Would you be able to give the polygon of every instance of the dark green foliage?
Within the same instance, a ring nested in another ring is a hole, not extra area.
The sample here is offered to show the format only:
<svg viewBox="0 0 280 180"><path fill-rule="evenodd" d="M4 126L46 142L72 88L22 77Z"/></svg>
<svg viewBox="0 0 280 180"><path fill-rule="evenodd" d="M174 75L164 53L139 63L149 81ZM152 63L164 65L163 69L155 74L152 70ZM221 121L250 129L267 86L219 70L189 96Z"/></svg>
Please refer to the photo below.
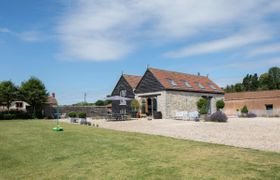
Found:
<svg viewBox="0 0 280 180"><path fill-rule="evenodd" d="M207 108L208 102L205 98L200 98L197 103L197 107L200 114L207 114L208 110Z"/></svg>
<svg viewBox="0 0 280 180"><path fill-rule="evenodd" d="M210 116L210 121L217 122L227 122L227 118L228 119L226 115L226 114L221 111L217 110L219 111L217 111Z"/></svg>
<svg viewBox="0 0 280 180"><path fill-rule="evenodd" d="M225 105L224 101L223 100L219 100L216 102L216 106L217 110L223 109Z"/></svg>
<svg viewBox="0 0 280 180"><path fill-rule="evenodd" d="M0 120L4 120L17 119L30 119L31 117L28 113L24 111L12 110L10 111L8 111L0 112Z"/></svg>
<svg viewBox="0 0 280 180"><path fill-rule="evenodd" d="M97 100L95 103L96 106L105 106L112 103L112 101L110 100L104 100L106 101L101 100Z"/></svg>
<svg viewBox="0 0 280 180"><path fill-rule="evenodd" d="M0 82L0 104L4 105L6 106L8 111L9 111L11 103L17 99L18 94L18 90L17 88L12 81L2 81L4 82Z"/></svg>
<svg viewBox="0 0 280 180"><path fill-rule="evenodd" d="M228 93L235 92L251 91L264 90L269 90L280 89L280 68L278 67L273 67L269 69L267 73L262 73L258 79L258 75L255 73L254 75L250 74L247 74L243 79L242 83L238 83L233 85L227 85L225 89L224 87L224 91Z"/></svg>
<svg viewBox="0 0 280 180"><path fill-rule="evenodd" d="M86 118L86 116L87 116L85 112L80 112L79 114L79 118Z"/></svg>
<svg viewBox="0 0 280 180"><path fill-rule="evenodd" d="M243 106L242 110L241 108L241 113L246 114L249 112L247 106L245 106L247 105Z"/></svg>
<svg viewBox="0 0 280 180"><path fill-rule="evenodd" d="M77 113L75 112L69 112L68 115L70 118L76 118L77 117Z"/></svg>
<svg viewBox="0 0 280 180"><path fill-rule="evenodd" d="M280 68L278 67L273 67L271 68L270 68L268 73L269 79L269 88L272 89L280 89Z"/></svg>
<svg viewBox="0 0 280 180"><path fill-rule="evenodd" d="M47 100L48 94L46 90L45 85L38 79L34 77L31 77L29 80L22 83L20 88L19 89L21 99L26 102L31 106L30 110L32 115L37 118L41 118L42 116L42 108L44 104L45 104Z"/></svg>

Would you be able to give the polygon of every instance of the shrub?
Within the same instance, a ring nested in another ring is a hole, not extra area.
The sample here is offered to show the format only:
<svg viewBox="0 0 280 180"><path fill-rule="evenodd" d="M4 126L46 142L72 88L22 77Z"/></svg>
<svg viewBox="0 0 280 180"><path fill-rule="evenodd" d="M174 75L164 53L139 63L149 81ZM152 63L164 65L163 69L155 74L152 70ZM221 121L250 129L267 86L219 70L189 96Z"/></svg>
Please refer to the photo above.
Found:
<svg viewBox="0 0 280 180"><path fill-rule="evenodd" d="M70 118L76 118L77 117L77 113L75 112L69 112L68 115Z"/></svg>
<svg viewBox="0 0 280 180"><path fill-rule="evenodd" d="M9 120L16 119L16 115L14 114L3 114L3 119L5 120Z"/></svg>
<svg viewBox="0 0 280 180"><path fill-rule="evenodd" d="M133 112L138 112L140 106L139 102L135 99L134 98L131 102L131 108Z"/></svg>
<svg viewBox="0 0 280 180"><path fill-rule="evenodd" d="M79 118L86 118L86 113L84 112L80 112L79 114Z"/></svg>
<svg viewBox="0 0 280 180"><path fill-rule="evenodd" d="M242 107L244 108L241 109L241 113L247 114L249 112L247 106L246 105Z"/></svg>
<svg viewBox="0 0 280 180"><path fill-rule="evenodd" d="M227 118L226 114L222 113L224 112L218 111L214 113L210 116L210 121L217 122L227 122L228 118Z"/></svg>
<svg viewBox="0 0 280 180"><path fill-rule="evenodd" d="M208 111L207 108L208 101L206 99L202 98L200 98L197 103L197 107L200 114L207 114Z"/></svg>
<svg viewBox="0 0 280 180"><path fill-rule="evenodd" d="M255 113L249 112L247 115L248 118L253 118L258 116L255 114Z"/></svg>
<svg viewBox="0 0 280 180"><path fill-rule="evenodd" d="M219 100L216 102L216 106L217 110L223 109L225 105L224 101L223 100Z"/></svg>

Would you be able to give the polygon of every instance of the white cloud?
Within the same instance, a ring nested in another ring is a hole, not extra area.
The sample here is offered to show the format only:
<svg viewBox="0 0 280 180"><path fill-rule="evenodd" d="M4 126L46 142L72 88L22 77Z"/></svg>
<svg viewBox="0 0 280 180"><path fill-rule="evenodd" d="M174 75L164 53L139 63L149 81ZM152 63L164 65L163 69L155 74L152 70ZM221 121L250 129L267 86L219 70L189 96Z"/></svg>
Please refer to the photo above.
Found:
<svg viewBox="0 0 280 180"><path fill-rule="evenodd" d="M93 0L91 1L81 0L71 1L71 6L68 6L62 17L58 19L57 30L62 46L62 53L66 56L77 59L99 61L121 59L134 50L146 41L159 43L172 43L182 39L191 38L201 35L215 35L219 34L223 36L227 35L229 39L225 39L226 42L216 41L216 49L231 48L241 45L260 41L262 38L254 37L258 34L255 32L246 39L240 35L233 35L233 33L238 34L246 29L253 27L257 30L260 24L264 23L264 18L267 14L277 12L280 6L277 1L259 0L218 0L214 1L210 0L201 1L193 0L140 0ZM203 45L206 52L213 52L215 48L210 49ZM266 36L267 32L263 32L262 36ZM192 50L197 54L200 52Z"/></svg>
<svg viewBox="0 0 280 180"><path fill-rule="evenodd" d="M11 31L10 30L6 28L1 28L0 26L0 33L10 33Z"/></svg>
<svg viewBox="0 0 280 180"><path fill-rule="evenodd" d="M271 44L263 46L260 46L251 50L248 52L248 56L253 57L251 56L256 56L265 54L280 53L280 44L278 43L276 44Z"/></svg>
<svg viewBox="0 0 280 180"><path fill-rule="evenodd" d="M238 48L239 48L246 45L258 42L268 39L271 37L270 35L265 33L252 31L253 32L248 32L236 35L235 35L221 39L205 42L189 46L186 47L179 50L171 51L166 53L165 55L169 57L177 58L179 57L183 57L201 54L218 52L229 49Z"/></svg>
<svg viewBox="0 0 280 180"><path fill-rule="evenodd" d="M40 41L44 39L45 39L46 35L45 35L38 31L24 31L26 32L16 33L16 34L18 37L24 41L29 42L35 42Z"/></svg>

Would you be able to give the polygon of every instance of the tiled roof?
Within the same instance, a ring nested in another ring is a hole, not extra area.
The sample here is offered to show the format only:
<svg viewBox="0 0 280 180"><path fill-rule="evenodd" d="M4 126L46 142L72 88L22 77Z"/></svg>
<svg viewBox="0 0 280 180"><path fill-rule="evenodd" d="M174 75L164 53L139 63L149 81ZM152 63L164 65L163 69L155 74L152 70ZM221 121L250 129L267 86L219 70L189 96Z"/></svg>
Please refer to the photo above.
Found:
<svg viewBox="0 0 280 180"><path fill-rule="evenodd" d="M280 90L270 90L268 91L261 91L249 92L245 92L229 93L225 93L225 101L231 100L235 100L252 99L258 99L269 98L273 98L280 97Z"/></svg>
<svg viewBox="0 0 280 180"><path fill-rule="evenodd" d="M51 96L48 96L47 100L47 104L55 106L59 105L58 104L58 103L55 97Z"/></svg>
<svg viewBox="0 0 280 180"><path fill-rule="evenodd" d="M123 76L127 82L128 82L131 87L135 89L138 84L140 81L142 77L141 76L131 75L124 74Z"/></svg>
<svg viewBox="0 0 280 180"><path fill-rule="evenodd" d="M164 87L166 89L170 89L187 91L198 92L222 93L223 93L223 90L206 76L201 76L188 74L177 72L170 71L157 69L153 68L147 68ZM190 85L192 87L187 87ZM200 88L203 87L205 88Z"/></svg>

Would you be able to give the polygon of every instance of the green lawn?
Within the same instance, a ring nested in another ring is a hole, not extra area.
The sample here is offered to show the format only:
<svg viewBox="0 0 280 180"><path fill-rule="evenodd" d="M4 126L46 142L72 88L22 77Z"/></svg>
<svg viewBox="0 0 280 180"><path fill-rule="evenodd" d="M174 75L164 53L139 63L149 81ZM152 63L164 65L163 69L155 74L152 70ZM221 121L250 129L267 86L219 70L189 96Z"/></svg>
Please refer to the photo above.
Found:
<svg viewBox="0 0 280 180"><path fill-rule="evenodd" d="M52 132L55 122L40 120L24 120L20 121L0 121L0 179L84 179L187 179L228 179L280 179L280 153L266 152L198 142L134 133L121 132L76 125L62 124L65 130L64 132Z"/></svg>

